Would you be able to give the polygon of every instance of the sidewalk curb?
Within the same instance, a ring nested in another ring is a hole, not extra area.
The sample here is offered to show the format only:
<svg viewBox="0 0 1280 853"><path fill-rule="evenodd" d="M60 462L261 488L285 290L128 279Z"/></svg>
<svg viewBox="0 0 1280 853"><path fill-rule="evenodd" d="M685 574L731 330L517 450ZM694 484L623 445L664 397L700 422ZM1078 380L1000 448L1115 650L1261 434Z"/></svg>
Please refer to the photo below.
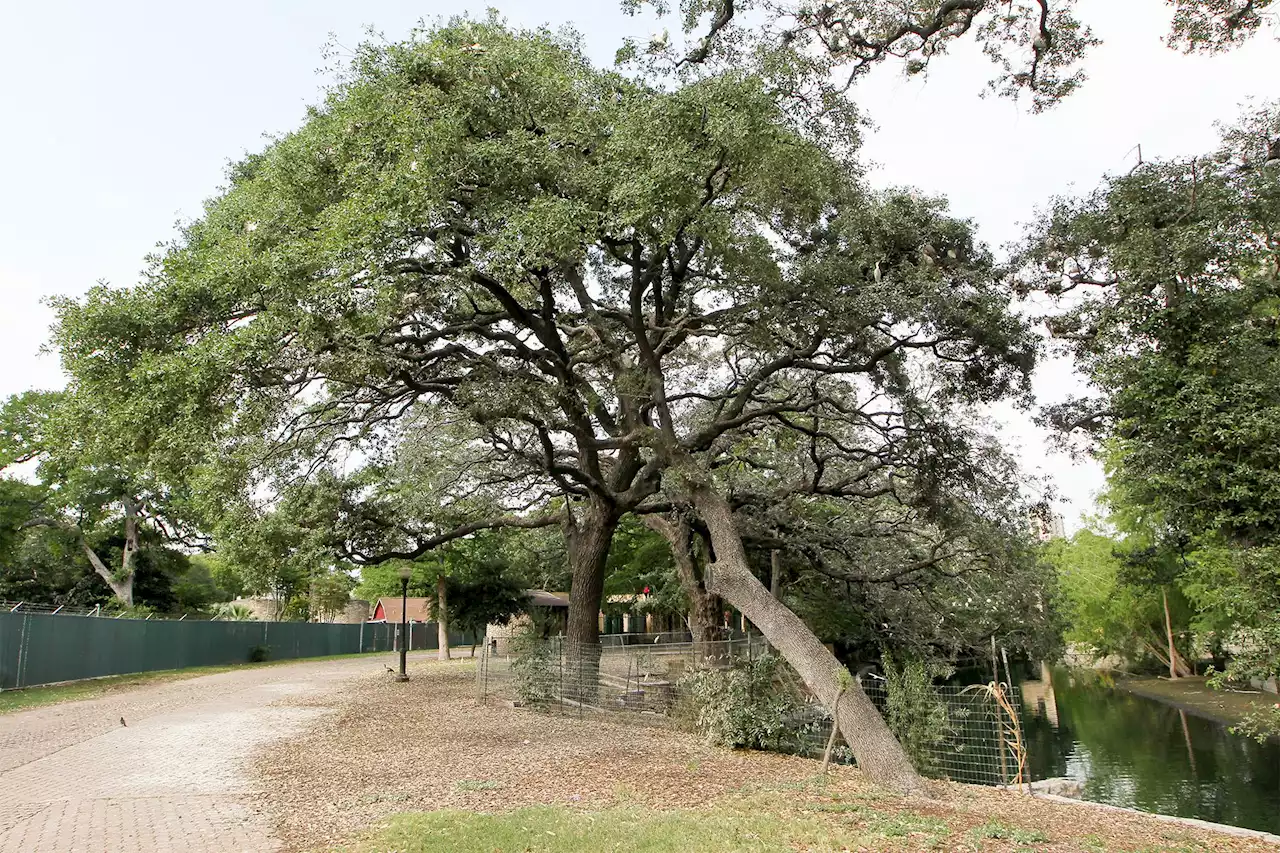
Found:
<svg viewBox="0 0 1280 853"><path fill-rule="evenodd" d="M1070 805L1085 806L1103 810L1115 811L1155 818L1161 821L1195 828L1208 830L1237 837L1255 839L1280 846L1280 836L1271 833L1191 818L1176 817L1108 804L1076 799L1050 794L1035 794L1035 799Z"/></svg>

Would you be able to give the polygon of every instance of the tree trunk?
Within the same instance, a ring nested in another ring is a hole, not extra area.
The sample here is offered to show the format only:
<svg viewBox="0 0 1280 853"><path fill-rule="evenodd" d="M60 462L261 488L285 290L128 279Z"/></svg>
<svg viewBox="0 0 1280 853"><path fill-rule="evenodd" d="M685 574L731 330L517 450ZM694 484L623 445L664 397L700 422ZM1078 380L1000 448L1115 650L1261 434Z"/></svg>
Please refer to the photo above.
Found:
<svg viewBox="0 0 1280 853"><path fill-rule="evenodd" d="M789 663L827 709L832 709L840 730L852 750L859 768L871 781L905 793L925 793L923 783L907 755L856 680L848 681L848 672L796 614L771 595L768 589L752 574L730 505L706 483L694 483L689 488L696 510L709 529L715 554L708 587L743 613Z"/></svg>
<svg viewBox="0 0 1280 853"><path fill-rule="evenodd" d="M133 607L133 574L129 575L119 581L88 544L81 535L78 542L96 573L108 584L116 598L128 607Z"/></svg>
<svg viewBox="0 0 1280 853"><path fill-rule="evenodd" d="M779 550L775 549L770 552L771 574L770 593L776 599L781 600L781 568L780 555Z"/></svg>
<svg viewBox="0 0 1280 853"><path fill-rule="evenodd" d="M435 615L438 627L438 660L445 661L451 659L448 636L448 617L446 593L446 577L442 574L437 576L436 589L436 599Z"/></svg>
<svg viewBox="0 0 1280 853"><path fill-rule="evenodd" d="M705 574L700 569L691 530L687 522L680 518L672 519L659 516L645 516L645 525L659 534L668 542L675 562L681 587L689 601L688 619L695 655L702 660L715 654L717 642L721 640L720 623L720 604L716 596L707 591L704 580Z"/></svg>
<svg viewBox="0 0 1280 853"><path fill-rule="evenodd" d="M125 499L125 543L120 574L111 571L89 545L81 528L62 519L54 517L38 517L23 523L22 528L49 526L63 529L74 536L93 569L111 589L116 598L127 607L133 607L134 557L140 547L138 532L137 514L144 504Z"/></svg>
<svg viewBox="0 0 1280 853"><path fill-rule="evenodd" d="M599 680L599 616L602 604L604 575L611 542L619 521L616 509L595 497L566 526L565 533L571 579L565 650L565 692L571 699L590 704L596 702Z"/></svg>
<svg viewBox="0 0 1280 853"><path fill-rule="evenodd" d="M126 498L124 502L125 515L124 522L124 531L125 539L122 551L122 561L120 575L128 585L128 594L127 605L132 605L132 589L135 572L134 559L140 549L138 515L143 507L141 502Z"/></svg>
<svg viewBox="0 0 1280 853"><path fill-rule="evenodd" d="M1162 597L1166 631L1169 653L1169 659L1170 679L1176 679L1179 677L1177 665L1178 657L1177 651L1174 642L1167 593L1167 588L1162 587Z"/></svg>

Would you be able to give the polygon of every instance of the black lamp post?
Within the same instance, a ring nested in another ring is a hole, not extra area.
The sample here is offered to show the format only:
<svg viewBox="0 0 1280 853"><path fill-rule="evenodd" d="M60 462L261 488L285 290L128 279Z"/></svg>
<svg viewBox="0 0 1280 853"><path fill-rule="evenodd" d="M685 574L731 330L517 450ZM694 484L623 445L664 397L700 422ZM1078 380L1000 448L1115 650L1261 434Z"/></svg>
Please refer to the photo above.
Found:
<svg viewBox="0 0 1280 853"><path fill-rule="evenodd" d="M412 570L411 565L405 564L398 569L402 587L402 615L399 670L395 680L399 682L405 682L409 680L406 669L408 637L407 600L407 589Z"/></svg>

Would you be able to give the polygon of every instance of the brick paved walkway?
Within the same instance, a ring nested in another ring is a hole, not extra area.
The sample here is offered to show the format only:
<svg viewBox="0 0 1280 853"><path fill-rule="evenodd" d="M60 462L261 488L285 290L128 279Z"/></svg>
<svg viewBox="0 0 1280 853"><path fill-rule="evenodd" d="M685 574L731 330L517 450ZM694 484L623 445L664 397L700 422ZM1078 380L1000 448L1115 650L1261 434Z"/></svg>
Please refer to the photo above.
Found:
<svg viewBox="0 0 1280 853"><path fill-rule="evenodd" d="M325 687L382 670L392 655L371 655L365 658L310 662L248 669L141 687L108 696L0 716L0 851L153 853L157 851L267 851L279 848L268 823L253 801L247 761L255 748L298 732L307 721L323 713ZM315 703L280 702L316 695Z"/></svg>

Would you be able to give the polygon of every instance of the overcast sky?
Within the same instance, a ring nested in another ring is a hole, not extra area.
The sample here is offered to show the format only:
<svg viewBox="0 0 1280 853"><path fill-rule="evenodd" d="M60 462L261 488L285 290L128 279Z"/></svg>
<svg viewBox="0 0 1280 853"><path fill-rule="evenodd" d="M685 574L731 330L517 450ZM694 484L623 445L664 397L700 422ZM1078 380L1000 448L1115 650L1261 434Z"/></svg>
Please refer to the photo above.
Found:
<svg viewBox="0 0 1280 853"><path fill-rule="evenodd" d="M63 383L54 356L38 355L51 319L41 300L50 295L78 295L98 281L130 285L155 245L172 236L174 222L199 215L202 203L221 183L227 161L264 146L263 135L296 128L324 81L322 49L332 33L343 46L356 44L370 26L392 39L403 37L418 19L498 7L515 25L574 24L597 62L608 63L623 34L637 29L610 1L435 3L226 0L220 3L16 1L0 4L0 112L7 128L0 146L0 397L33 387L54 389ZM909 185L951 198L954 213L975 219L983 239L997 248L1018 236L1020 224L1054 194L1088 191L1103 174L1131 167L1139 143L1146 159L1203 152L1215 144L1214 121L1232 121L1245 99L1280 96L1280 49L1269 32L1244 49L1221 57L1185 57L1162 46L1170 12L1163 0L1082 0L1079 9L1105 43L1091 56L1086 87L1048 115L1033 116L1015 102L978 99L992 68L968 42L935 62L927 78L904 79L897 69L884 68L860 84L855 97L877 126L864 145L877 184ZM1053 455L1025 416L1002 409L998 414L1028 471L1053 477L1069 527L1088 509L1102 479L1096 467ZM1041 402L1057 401L1076 385L1068 366L1054 362L1043 367L1035 385Z"/></svg>

